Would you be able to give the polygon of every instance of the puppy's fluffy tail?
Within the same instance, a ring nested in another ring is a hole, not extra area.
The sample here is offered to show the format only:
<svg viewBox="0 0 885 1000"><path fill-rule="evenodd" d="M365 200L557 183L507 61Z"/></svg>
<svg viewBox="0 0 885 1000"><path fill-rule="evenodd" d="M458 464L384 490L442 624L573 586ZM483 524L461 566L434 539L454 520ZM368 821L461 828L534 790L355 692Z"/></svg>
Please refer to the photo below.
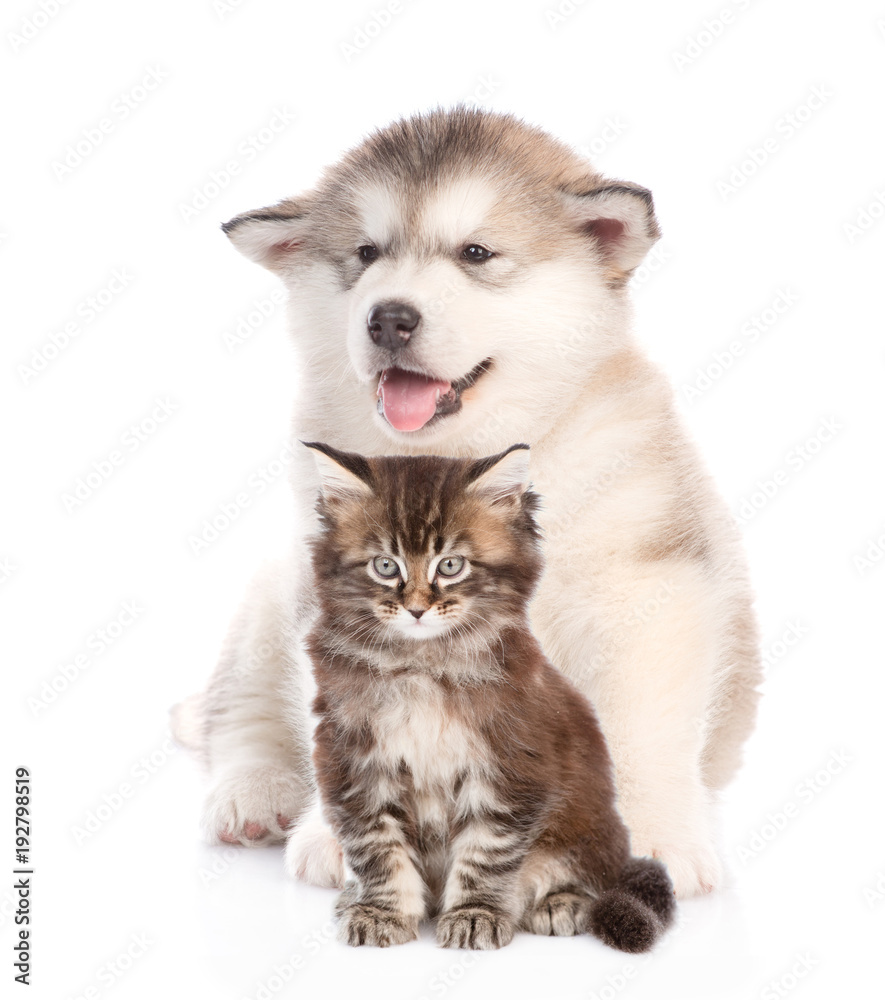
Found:
<svg viewBox="0 0 885 1000"><path fill-rule="evenodd" d="M664 866L658 861L648 858L631 858L625 865L618 876L595 900L588 915L587 930L607 944L626 952L637 953L649 950L658 938L671 923L675 912L675 900L673 886Z"/></svg>
<svg viewBox="0 0 885 1000"><path fill-rule="evenodd" d="M179 745L188 750L201 760L205 758L205 702L204 695L200 693L188 697L170 709L170 720L173 738Z"/></svg>

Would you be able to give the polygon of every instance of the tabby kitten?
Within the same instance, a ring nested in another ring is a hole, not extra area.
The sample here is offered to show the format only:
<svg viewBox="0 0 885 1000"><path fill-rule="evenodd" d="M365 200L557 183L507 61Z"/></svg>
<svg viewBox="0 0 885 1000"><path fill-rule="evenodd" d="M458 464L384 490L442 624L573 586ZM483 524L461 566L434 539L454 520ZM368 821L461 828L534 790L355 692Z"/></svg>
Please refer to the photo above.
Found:
<svg viewBox="0 0 885 1000"><path fill-rule="evenodd" d="M631 857L627 830L615 809L612 769L604 740L590 705L544 657L528 625L527 605L542 567L534 512L539 500L528 488L528 448L523 444L483 460L412 457L365 458L313 443L321 476L320 531L312 543L319 613L307 642L317 684L314 761L323 807L353 875L337 903L340 937L349 944L386 946L415 939L420 920L437 914L436 940L445 947L491 949L506 945L518 927L540 934L569 935L587 931L630 953L647 950L673 917L673 886L659 861Z"/></svg>

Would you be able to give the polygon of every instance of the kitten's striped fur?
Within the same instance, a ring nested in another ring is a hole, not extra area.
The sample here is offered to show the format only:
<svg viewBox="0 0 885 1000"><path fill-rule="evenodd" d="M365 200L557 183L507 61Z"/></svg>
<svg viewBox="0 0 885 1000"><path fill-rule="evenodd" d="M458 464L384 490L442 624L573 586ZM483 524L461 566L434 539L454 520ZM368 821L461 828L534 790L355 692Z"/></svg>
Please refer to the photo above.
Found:
<svg viewBox="0 0 885 1000"><path fill-rule="evenodd" d="M659 861L631 857L628 832L616 810L610 759L592 707L545 658L528 625L527 606L542 567L534 514L539 498L527 488L527 450L524 445L483 460L412 457L364 458L314 443L323 483L320 532L312 544L320 612L307 641L317 683L315 768L323 806L354 876L338 902L341 938L351 944L390 945L415 938L420 919L437 915L437 939L443 946L490 949L507 944L518 927L542 934L568 935L586 931L625 951L646 951L671 920L674 904L671 882Z"/></svg>

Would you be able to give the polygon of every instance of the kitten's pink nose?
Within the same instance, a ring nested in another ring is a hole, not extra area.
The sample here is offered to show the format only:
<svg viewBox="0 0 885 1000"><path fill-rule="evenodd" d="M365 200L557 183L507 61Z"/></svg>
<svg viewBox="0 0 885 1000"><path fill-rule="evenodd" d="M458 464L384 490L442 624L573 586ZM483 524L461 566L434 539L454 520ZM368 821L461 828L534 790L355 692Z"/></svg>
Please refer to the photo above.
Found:
<svg viewBox="0 0 885 1000"><path fill-rule="evenodd" d="M406 610L408 610L416 619L420 619L426 609L418 608L410 608Z"/></svg>

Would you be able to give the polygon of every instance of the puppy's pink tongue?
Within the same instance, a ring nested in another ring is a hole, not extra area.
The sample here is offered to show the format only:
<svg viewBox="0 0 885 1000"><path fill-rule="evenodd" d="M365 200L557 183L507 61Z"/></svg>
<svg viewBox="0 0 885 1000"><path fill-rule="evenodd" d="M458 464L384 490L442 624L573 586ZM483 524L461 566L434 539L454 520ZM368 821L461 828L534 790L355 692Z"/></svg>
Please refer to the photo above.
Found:
<svg viewBox="0 0 885 1000"><path fill-rule="evenodd" d="M384 371L379 382L378 393L381 397L384 416L395 429L402 431L415 431L424 426L436 412L439 397L451 392L451 384L445 381L433 380L420 375L395 368L391 368Z"/></svg>

